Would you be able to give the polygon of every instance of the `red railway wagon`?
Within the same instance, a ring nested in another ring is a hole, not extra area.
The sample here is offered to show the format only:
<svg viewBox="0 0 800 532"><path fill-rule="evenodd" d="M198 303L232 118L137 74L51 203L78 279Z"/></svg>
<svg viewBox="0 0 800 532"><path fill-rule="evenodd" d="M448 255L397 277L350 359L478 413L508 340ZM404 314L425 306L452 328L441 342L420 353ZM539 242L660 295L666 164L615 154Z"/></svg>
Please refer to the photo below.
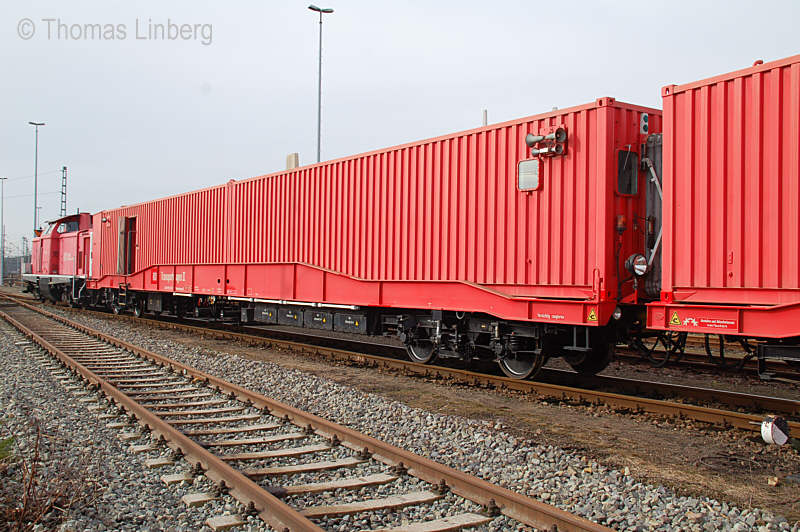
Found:
<svg viewBox="0 0 800 532"><path fill-rule="evenodd" d="M758 61L753 67L685 85L664 87L664 245L663 292L659 302L648 305L648 327L678 338L688 332L711 334L737 339L762 362L767 358L781 358L792 364L800 363L800 269L798 246L800 238L799 188L800 148L800 55L764 64Z"/></svg>
<svg viewBox="0 0 800 532"><path fill-rule="evenodd" d="M446 356L496 358L509 375L524 377L536 371L549 356L564 356L580 371L594 372L607 365L614 343L610 319L620 305L637 302L644 289L620 266L628 257L645 251L646 174L640 166L647 134L660 131L660 111L601 98L589 104L250 179L95 214L93 239L94 275L86 285L95 302L122 309L222 314L234 310L247 320L369 333L397 333L405 340L411 358L424 362Z"/></svg>
<svg viewBox="0 0 800 532"><path fill-rule="evenodd" d="M732 337L752 353L800 364L800 175L800 55L701 81L664 88L665 132L659 111L602 98L590 104L223 185L97 214L89 225L87 215L55 221L48 234L34 241L34 273L25 277L29 289L45 297L123 310L223 315L232 311L243 320L370 334L399 334L413 360L429 362L437 357L492 358L512 377L532 376L549 356L562 356L580 372L596 372L607 364L616 342L628 342L652 358L654 346L663 345L666 356L683 350L688 332L720 334L721 345ZM80 231L51 231L80 219ZM91 259L72 254L72 240L79 255L91 243Z"/></svg>
<svg viewBox="0 0 800 532"><path fill-rule="evenodd" d="M648 323L650 328L766 338L800 337L800 217L798 213L800 169L800 55L798 55L689 84L664 86L664 252L661 302L648 306ZM767 343L759 348L771 349Z"/></svg>

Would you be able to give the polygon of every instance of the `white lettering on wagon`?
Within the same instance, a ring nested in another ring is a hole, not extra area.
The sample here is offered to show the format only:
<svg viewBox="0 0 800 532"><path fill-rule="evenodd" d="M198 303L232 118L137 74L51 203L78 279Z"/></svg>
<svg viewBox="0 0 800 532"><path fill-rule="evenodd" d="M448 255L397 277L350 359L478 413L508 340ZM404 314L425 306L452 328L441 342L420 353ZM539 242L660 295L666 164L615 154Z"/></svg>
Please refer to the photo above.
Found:
<svg viewBox="0 0 800 532"><path fill-rule="evenodd" d="M184 272L177 274L162 272L161 275L161 281L169 281L184 282L186 277Z"/></svg>
<svg viewBox="0 0 800 532"><path fill-rule="evenodd" d="M566 319L564 315L559 314L541 313L537 313L537 318L541 319L554 320L564 320Z"/></svg>
<svg viewBox="0 0 800 532"><path fill-rule="evenodd" d="M699 326L702 327L717 329L734 330L738 330L738 321L731 319L709 318L699 318Z"/></svg>
<svg viewBox="0 0 800 532"><path fill-rule="evenodd" d="M685 316L682 320L674 310L669 325L676 325L686 327L691 327L705 329L710 329L738 331L739 327L738 319L715 318L691 316Z"/></svg>

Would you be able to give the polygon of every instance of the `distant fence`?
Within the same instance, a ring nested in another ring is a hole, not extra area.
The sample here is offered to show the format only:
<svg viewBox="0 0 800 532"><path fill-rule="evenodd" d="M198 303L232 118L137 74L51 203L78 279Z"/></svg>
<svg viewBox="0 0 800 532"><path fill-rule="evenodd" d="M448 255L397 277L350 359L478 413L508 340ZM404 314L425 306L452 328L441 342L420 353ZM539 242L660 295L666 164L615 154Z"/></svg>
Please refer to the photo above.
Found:
<svg viewBox="0 0 800 532"><path fill-rule="evenodd" d="M5 257L4 266L4 273L6 277L15 274L30 273L30 256L14 256L12 257Z"/></svg>

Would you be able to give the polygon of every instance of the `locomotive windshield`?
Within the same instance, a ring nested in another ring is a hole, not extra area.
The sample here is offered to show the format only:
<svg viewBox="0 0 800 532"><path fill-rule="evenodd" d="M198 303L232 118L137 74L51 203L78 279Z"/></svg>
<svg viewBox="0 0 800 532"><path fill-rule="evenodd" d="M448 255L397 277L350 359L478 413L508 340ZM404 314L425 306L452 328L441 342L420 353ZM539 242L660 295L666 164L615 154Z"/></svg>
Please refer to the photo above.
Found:
<svg viewBox="0 0 800 532"><path fill-rule="evenodd" d="M74 220L70 221L65 221L57 223L51 224L47 230L45 234L51 234L54 228L57 233L60 234L75 232L79 230L80 224L78 220Z"/></svg>

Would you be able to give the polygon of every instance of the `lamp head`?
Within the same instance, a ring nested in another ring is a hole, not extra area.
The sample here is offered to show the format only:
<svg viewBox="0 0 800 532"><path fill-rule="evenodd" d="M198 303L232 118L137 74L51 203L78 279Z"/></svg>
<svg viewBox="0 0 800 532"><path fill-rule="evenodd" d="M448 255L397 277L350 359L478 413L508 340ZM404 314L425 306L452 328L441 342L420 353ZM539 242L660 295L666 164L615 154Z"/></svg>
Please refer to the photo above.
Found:
<svg viewBox="0 0 800 532"><path fill-rule="evenodd" d="M316 12L330 14L328 13L332 13L335 11L331 8L321 8L315 5L312 4L308 6L308 10L309 9Z"/></svg>

